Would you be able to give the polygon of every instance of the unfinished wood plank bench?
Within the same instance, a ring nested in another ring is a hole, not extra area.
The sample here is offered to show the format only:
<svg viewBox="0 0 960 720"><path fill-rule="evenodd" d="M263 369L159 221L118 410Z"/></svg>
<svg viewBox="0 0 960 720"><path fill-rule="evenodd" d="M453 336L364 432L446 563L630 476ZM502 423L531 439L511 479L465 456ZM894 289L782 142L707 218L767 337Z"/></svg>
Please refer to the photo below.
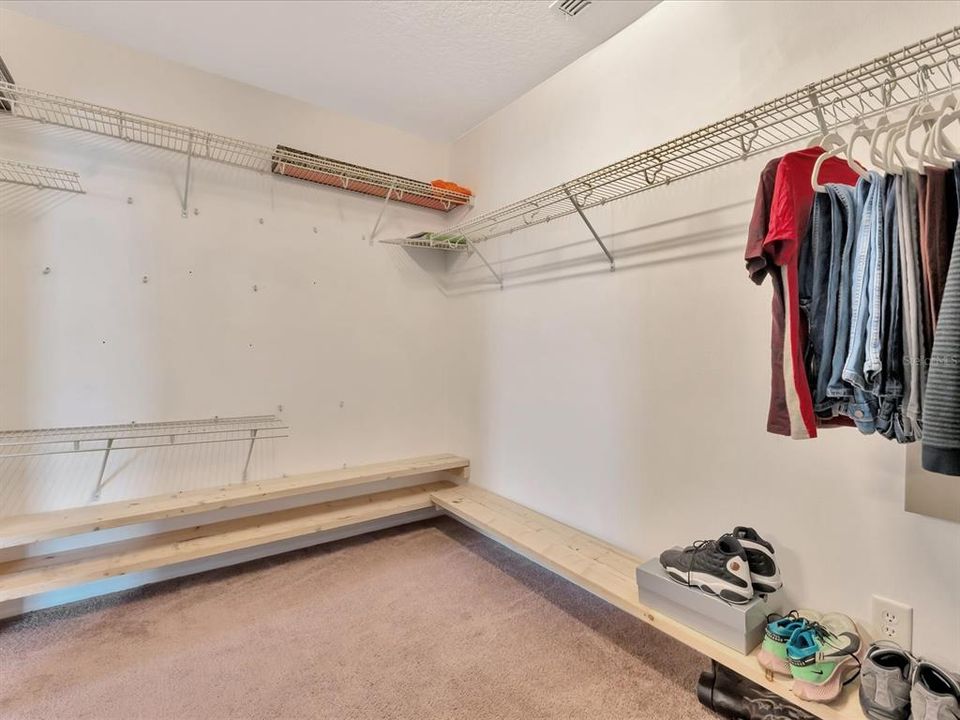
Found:
<svg viewBox="0 0 960 720"><path fill-rule="evenodd" d="M0 602L19 599L55 590L137 572L159 568L305 536L317 536L328 531L354 527L361 531L372 522L395 518L399 522L422 519L425 511L435 510L431 493L454 486L450 479L465 479L469 472L469 460L453 455L437 455L295 476L254 483L188 491L139 499L0 519L0 548L9 556L11 550L22 549L27 556L0 561ZM209 520L190 527L55 552L29 552L30 546L45 541L149 522L209 513L281 499L292 498L346 488L356 489L356 496L223 520ZM378 483L443 472L447 479L377 492Z"/></svg>
<svg viewBox="0 0 960 720"><path fill-rule="evenodd" d="M388 518L404 523L424 518L423 510L442 511L548 569L824 720L863 719L852 687L835 703L824 705L802 701L793 696L785 679L768 680L753 655L745 656L639 602L635 574L640 558L491 492L461 482L469 478L470 461L454 455L438 455L231 486L189 491L136 500L0 519L0 552L54 539L216 511L343 488L356 488L357 494L345 498L256 514L80 548L0 562L0 603L126 574L171 566L290 539L314 536L322 543L321 533L342 528L357 528L355 533L367 531L371 522ZM385 491L374 488L379 482L443 472L443 479Z"/></svg>
<svg viewBox="0 0 960 720"><path fill-rule="evenodd" d="M579 531L495 494L472 485L460 485L435 491L432 496L434 502L448 514L509 548L572 582L785 699L815 716L827 720L863 720L854 686L848 687L838 700L829 705L802 701L792 694L789 681L785 679L768 680L754 655L744 655L669 617L640 603L635 573L641 559Z"/></svg>

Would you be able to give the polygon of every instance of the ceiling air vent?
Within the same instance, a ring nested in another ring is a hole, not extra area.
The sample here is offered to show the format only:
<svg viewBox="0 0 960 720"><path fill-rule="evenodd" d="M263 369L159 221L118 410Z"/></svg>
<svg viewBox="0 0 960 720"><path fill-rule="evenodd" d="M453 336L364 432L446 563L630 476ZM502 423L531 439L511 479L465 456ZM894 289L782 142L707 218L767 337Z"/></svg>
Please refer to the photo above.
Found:
<svg viewBox="0 0 960 720"><path fill-rule="evenodd" d="M560 12L569 17L574 17L592 4L592 0L555 0L549 7L555 8Z"/></svg>

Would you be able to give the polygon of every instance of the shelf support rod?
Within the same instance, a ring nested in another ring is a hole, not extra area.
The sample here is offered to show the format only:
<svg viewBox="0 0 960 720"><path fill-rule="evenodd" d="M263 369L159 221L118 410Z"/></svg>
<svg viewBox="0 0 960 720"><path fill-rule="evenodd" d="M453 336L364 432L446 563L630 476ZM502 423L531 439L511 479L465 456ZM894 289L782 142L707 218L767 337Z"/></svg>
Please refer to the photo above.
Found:
<svg viewBox="0 0 960 720"><path fill-rule="evenodd" d="M97 484L93 496L93 500L99 500L103 486L103 480L110 453L114 442L114 438L108 438L99 472Z"/></svg>
<svg viewBox="0 0 960 720"><path fill-rule="evenodd" d="M386 209L395 188L395 184L392 184L389 188L383 204L372 231L370 232L369 241L372 246L374 239L377 232Z"/></svg>
<svg viewBox="0 0 960 720"><path fill-rule="evenodd" d="M616 267L614 258L584 213L582 208L565 184L562 188L566 194L579 215L589 230L607 258L609 262L611 272L615 271Z"/></svg>
<svg viewBox="0 0 960 720"><path fill-rule="evenodd" d="M192 133L189 138L187 156L184 192L182 202L182 210L181 214L182 218L188 218L188 209L189 191L191 175L192 149L193 143Z"/></svg>
<svg viewBox="0 0 960 720"><path fill-rule="evenodd" d="M257 438L258 429L250 429L250 441L242 475L242 482L246 482L248 479L248 470L255 442Z"/></svg>
<svg viewBox="0 0 960 720"><path fill-rule="evenodd" d="M501 290L504 288L502 275L499 274L486 259L484 256L470 239L465 237L466 243L471 252L474 252L480 259L486 267L496 279Z"/></svg>

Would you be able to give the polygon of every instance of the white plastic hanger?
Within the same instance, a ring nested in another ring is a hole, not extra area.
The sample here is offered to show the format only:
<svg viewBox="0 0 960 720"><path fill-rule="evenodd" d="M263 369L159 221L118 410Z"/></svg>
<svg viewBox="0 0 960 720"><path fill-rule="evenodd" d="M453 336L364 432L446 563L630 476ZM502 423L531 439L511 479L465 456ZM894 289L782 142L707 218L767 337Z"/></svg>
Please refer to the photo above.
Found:
<svg viewBox="0 0 960 720"><path fill-rule="evenodd" d="M950 140L946 135L945 128L955 121L960 120L959 102L955 92L952 92L944 98L941 108L941 114L935 123L933 131L934 151L940 158L954 160L960 159L960 151ZM947 80L948 86L953 87L953 71L951 63L946 63L946 73L941 69ZM960 58L953 57L953 62L960 70Z"/></svg>
<svg viewBox="0 0 960 720"><path fill-rule="evenodd" d="M869 173L861 164L854 160L852 150L858 138L870 138L873 132L861 119L858 119L856 127L850 137L845 149L848 166L857 173L860 177L869 178Z"/></svg>
<svg viewBox="0 0 960 720"><path fill-rule="evenodd" d="M919 113L925 104L925 98L921 96L909 110L905 119L893 124L891 129L887 131L883 152L883 160L882 165L888 173L902 174L907 165L907 161L898 148L898 142L905 135L908 125L915 115ZM899 165L894 159L894 155L899 161Z"/></svg>
<svg viewBox="0 0 960 720"><path fill-rule="evenodd" d="M960 120L960 110L954 110L950 112L946 112L937 120L934 130L934 141L936 144L936 150L941 157L956 160L960 160L960 151L950 140L946 135L945 128L954 122Z"/></svg>
<svg viewBox="0 0 960 720"><path fill-rule="evenodd" d="M917 155L917 162L918 172L923 172L923 168L927 165L936 166L947 169L953 166L952 160L944 158L940 153L937 141L940 126L944 116L949 114L957 106L957 98L951 94L945 98L938 115L930 129L926 132Z"/></svg>
<svg viewBox="0 0 960 720"><path fill-rule="evenodd" d="M819 183L819 176L821 168L824 162L830 158L841 154L847 147L847 143L837 132L831 132L824 136L822 143L830 143L832 148L821 154L816 160L811 175L811 184L815 192L826 192L826 188ZM826 144L823 144L822 147L827 148Z"/></svg>
<svg viewBox="0 0 960 720"><path fill-rule="evenodd" d="M891 121L888 112L893 90L896 84L895 78L888 78L884 83L881 89L883 104L883 114L878 120L870 137L869 150L869 158L872 164L884 172L891 172L885 162L884 151L879 144L880 138L892 131L898 124ZM895 150L902 167L903 159L898 150Z"/></svg>
<svg viewBox="0 0 960 720"><path fill-rule="evenodd" d="M918 82L921 92L921 99L916 111L912 113L908 120L903 134L905 151L908 158L917 159L917 171L921 174L925 173L925 159L932 164L942 165L943 161L930 157L924 158L924 149L930 137L930 133L936 120L940 117L941 111L933 106L929 99L927 88L927 80L929 76L929 66L923 65L918 71ZM930 124L918 148L914 148L911 141L915 130L925 123Z"/></svg>
<svg viewBox="0 0 960 720"><path fill-rule="evenodd" d="M820 147L827 151L830 151L846 145L846 141L834 131L828 131L820 136L816 137L808 144L807 148L813 148Z"/></svg>

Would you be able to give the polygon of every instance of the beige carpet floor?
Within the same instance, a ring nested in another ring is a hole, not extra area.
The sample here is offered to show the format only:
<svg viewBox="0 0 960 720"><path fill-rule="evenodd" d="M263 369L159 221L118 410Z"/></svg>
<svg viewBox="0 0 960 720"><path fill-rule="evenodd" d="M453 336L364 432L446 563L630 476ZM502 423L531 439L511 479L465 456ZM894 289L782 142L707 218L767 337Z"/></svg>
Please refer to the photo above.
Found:
<svg viewBox="0 0 960 720"><path fill-rule="evenodd" d="M552 718L687 720L717 717L699 706L693 688L706 659L582 590L452 520L442 518L35 613L0 623L0 719L107 720L385 719L532 720Z"/></svg>

